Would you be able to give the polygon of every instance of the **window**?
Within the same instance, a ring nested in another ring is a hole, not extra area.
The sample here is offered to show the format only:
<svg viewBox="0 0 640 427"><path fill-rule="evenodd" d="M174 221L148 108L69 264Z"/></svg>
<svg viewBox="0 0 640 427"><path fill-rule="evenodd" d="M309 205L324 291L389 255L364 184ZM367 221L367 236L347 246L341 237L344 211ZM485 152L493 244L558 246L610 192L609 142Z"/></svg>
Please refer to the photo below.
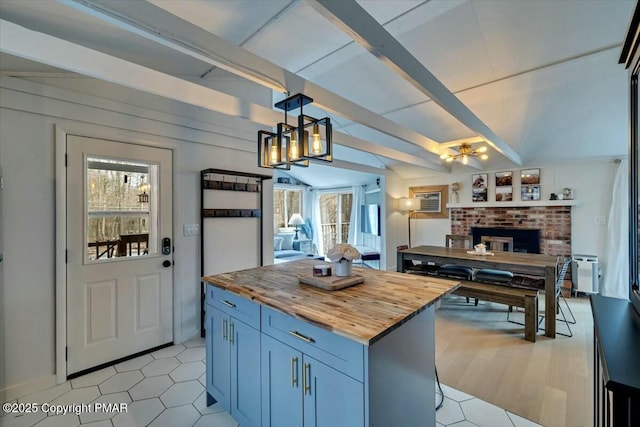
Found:
<svg viewBox="0 0 640 427"><path fill-rule="evenodd" d="M347 243L349 238L350 219L353 201L353 196L351 192L343 193L324 193L319 196L321 227L321 233L325 252L334 246L339 243Z"/></svg>
<svg viewBox="0 0 640 427"><path fill-rule="evenodd" d="M153 226L155 200L151 202L152 188L151 184L157 180L157 166L102 158L88 158L86 165L86 233L87 243L86 261L93 261L119 257L146 255L150 254L149 234Z"/></svg>
<svg viewBox="0 0 640 427"><path fill-rule="evenodd" d="M274 230L284 227L288 227L288 221L294 213L299 213L304 217L302 210L302 190L277 188L274 188Z"/></svg>

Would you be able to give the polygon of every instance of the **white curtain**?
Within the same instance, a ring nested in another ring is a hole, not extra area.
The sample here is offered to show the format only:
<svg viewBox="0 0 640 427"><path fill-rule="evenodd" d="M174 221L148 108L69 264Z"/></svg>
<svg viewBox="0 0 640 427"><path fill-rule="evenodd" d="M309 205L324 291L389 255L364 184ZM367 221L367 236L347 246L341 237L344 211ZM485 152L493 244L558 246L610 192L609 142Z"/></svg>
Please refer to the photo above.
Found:
<svg viewBox="0 0 640 427"><path fill-rule="evenodd" d="M362 244L360 231L361 225L360 210L360 206L365 204L365 192L363 186L352 186L352 206L350 220L348 243L352 245L357 245Z"/></svg>
<svg viewBox="0 0 640 427"><path fill-rule="evenodd" d="M607 264L604 269L604 278L600 294L606 296L628 299L629 279L629 261L628 257L629 243L629 203L628 160L624 158L619 165L614 184L612 202L609 214L606 244Z"/></svg>
<svg viewBox="0 0 640 427"><path fill-rule="evenodd" d="M319 255L324 255L325 253L322 241L321 217L320 210L319 191L315 190L310 192L312 195L312 204L311 217L313 233L313 242L317 250Z"/></svg>

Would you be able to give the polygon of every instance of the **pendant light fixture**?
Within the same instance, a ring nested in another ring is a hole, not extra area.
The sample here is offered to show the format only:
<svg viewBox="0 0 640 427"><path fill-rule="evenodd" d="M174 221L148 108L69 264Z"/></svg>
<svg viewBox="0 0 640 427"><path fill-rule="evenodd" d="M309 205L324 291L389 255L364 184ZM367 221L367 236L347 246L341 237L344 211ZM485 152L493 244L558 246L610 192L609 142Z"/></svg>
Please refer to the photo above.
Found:
<svg viewBox="0 0 640 427"><path fill-rule="evenodd" d="M263 168L290 169L291 165L305 167L309 165L309 160L316 160L328 162L332 162L332 131L330 118L316 119L303 113L303 106L313 102L313 99L302 94L297 94L279 102L273 106L285 112L284 122L276 125L277 133L262 130L258 132L258 165ZM288 112L299 108L299 114L297 118L297 126L293 126L288 123Z"/></svg>

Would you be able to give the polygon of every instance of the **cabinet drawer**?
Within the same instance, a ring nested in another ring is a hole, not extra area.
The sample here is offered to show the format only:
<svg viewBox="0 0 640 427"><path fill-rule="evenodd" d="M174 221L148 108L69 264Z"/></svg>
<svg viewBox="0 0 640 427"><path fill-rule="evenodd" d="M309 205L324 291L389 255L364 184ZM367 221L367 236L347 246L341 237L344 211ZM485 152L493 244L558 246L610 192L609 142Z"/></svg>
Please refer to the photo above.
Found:
<svg viewBox="0 0 640 427"><path fill-rule="evenodd" d="M260 305L240 296L234 294L211 285L207 285L206 303L215 307L257 329L260 329Z"/></svg>
<svg viewBox="0 0 640 427"><path fill-rule="evenodd" d="M315 358L331 367L344 373L359 381L364 382L364 346L358 343L285 314L262 306L262 332L298 350Z"/></svg>

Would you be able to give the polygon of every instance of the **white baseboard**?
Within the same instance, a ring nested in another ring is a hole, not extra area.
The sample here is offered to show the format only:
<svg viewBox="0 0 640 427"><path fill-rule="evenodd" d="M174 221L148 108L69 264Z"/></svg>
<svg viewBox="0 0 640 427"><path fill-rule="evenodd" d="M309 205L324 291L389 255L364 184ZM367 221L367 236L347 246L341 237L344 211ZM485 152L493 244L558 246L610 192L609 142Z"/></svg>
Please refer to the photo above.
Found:
<svg viewBox="0 0 640 427"><path fill-rule="evenodd" d="M27 382L10 386L0 390L0 402L4 402L11 401L16 399L54 386L57 384L55 375L51 375L43 377Z"/></svg>

